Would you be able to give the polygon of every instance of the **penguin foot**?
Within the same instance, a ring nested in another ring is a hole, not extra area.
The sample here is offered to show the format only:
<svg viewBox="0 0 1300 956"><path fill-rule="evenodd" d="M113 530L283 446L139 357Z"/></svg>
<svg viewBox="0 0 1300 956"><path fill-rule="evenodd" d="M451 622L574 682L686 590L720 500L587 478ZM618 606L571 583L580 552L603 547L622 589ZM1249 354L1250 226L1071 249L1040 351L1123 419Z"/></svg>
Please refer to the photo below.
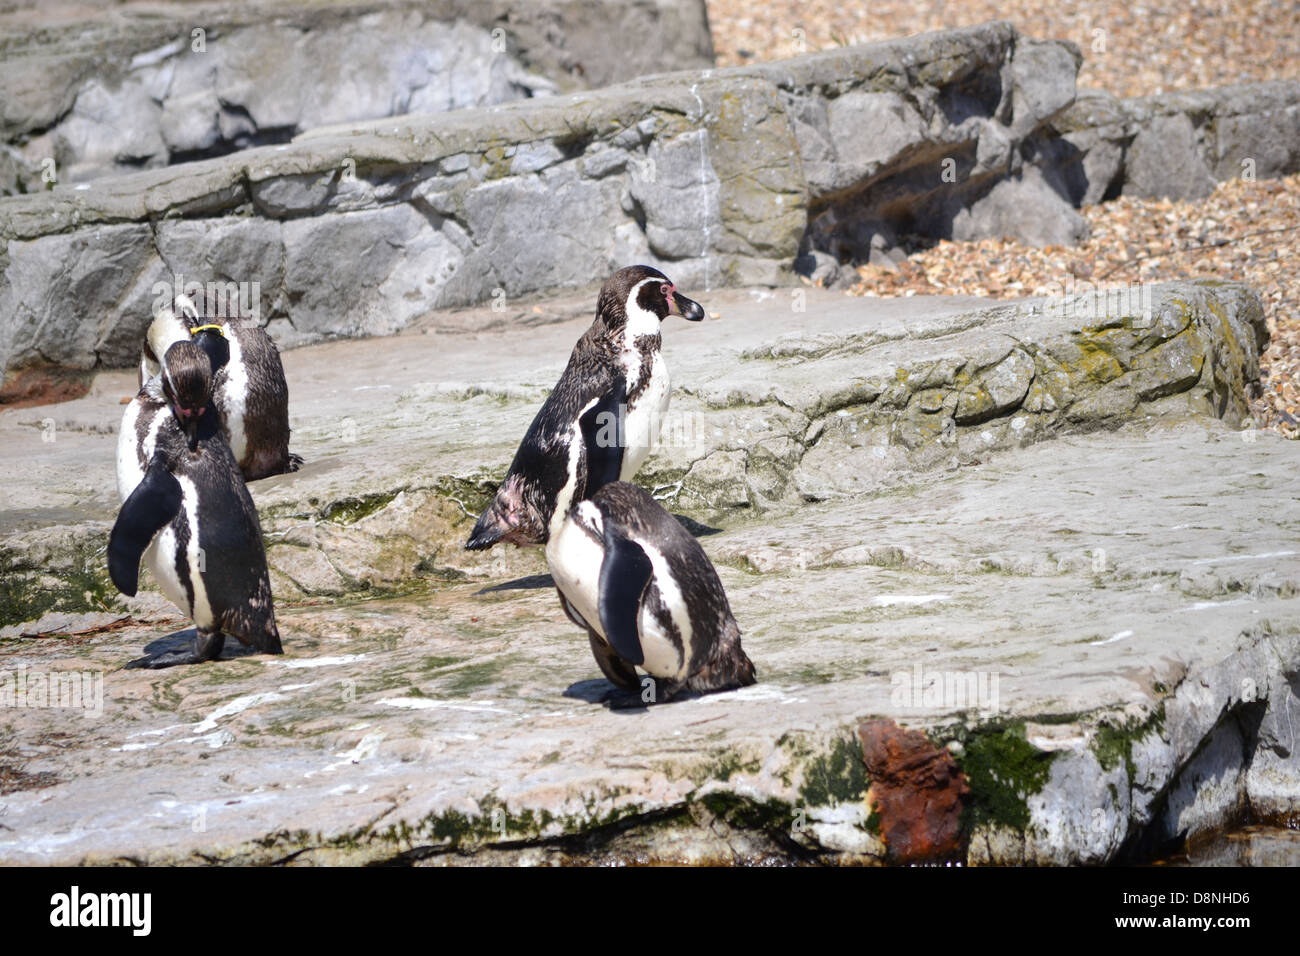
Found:
<svg viewBox="0 0 1300 956"><path fill-rule="evenodd" d="M174 666L199 663L203 662L208 659L196 654L192 651L173 651L135 659L125 664L125 669L162 669Z"/></svg>
<svg viewBox="0 0 1300 956"><path fill-rule="evenodd" d="M639 689L628 689L616 686L606 693L600 700L611 710L640 709L677 699L683 695L684 685L678 681L641 676Z"/></svg>
<svg viewBox="0 0 1300 956"><path fill-rule="evenodd" d="M125 665L125 669L162 669L175 666L200 663L216 659L220 656L225 640L223 633L198 630L191 649L170 651L135 659Z"/></svg>
<svg viewBox="0 0 1300 956"><path fill-rule="evenodd" d="M298 471L304 462L303 456L293 453L289 453L287 466L284 473L290 473Z"/></svg>
<svg viewBox="0 0 1300 956"><path fill-rule="evenodd" d="M624 690L616 687L609 691L600 698L600 702L606 705L609 710L620 710L647 709L653 701L643 699L641 692Z"/></svg>

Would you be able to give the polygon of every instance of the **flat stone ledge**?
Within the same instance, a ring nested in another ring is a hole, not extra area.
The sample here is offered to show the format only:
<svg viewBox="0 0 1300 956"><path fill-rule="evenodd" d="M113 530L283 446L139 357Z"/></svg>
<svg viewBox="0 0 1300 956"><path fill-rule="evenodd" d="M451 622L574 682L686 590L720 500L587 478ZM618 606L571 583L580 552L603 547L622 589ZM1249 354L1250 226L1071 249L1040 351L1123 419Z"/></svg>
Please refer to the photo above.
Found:
<svg viewBox="0 0 1300 956"><path fill-rule="evenodd" d="M7 709L3 734L27 784L1 798L0 862L12 863L717 862L881 862L890 858L856 733L865 720L897 721L947 749L967 783L971 820L956 858L971 864L1100 864L1173 836L1203 834L1253 812L1294 821L1300 773L1284 715L1296 709L1294 678L1300 647L1300 537L1273 517L1291 505L1295 471L1288 444L1264 433L1254 442L1219 427L1187 426L1070 437L1006 453L975 467L920 477L905 492L852 498L731 525L702 541L718 565L762 682L749 689L623 715L589 702L605 686L550 590L527 577L502 590L459 582L398 599L282 606L285 658L240 658L162 674L118 670L145 643L173 628L164 614L92 636L8 641L6 669L89 673L103 682L102 714L33 707Z"/></svg>

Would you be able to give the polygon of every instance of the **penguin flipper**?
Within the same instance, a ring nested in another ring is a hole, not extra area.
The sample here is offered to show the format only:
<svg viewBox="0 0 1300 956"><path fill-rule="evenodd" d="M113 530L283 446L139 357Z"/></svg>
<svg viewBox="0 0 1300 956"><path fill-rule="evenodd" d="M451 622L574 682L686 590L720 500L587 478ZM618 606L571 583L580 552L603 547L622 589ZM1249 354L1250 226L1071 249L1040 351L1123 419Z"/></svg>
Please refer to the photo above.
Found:
<svg viewBox="0 0 1300 956"><path fill-rule="evenodd" d="M624 435L626 408L626 382L622 375L616 375L610 389L581 416L580 424L587 455L587 477L584 496L589 498L604 485L619 480L625 450Z"/></svg>
<svg viewBox="0 0 1300 956"><path fill-rule="evenodd" d="M640 665L644 663L644 652L640 642L639 620L643 596L653 574L653 566L645 552L636 542L618 533L607 519L605 524L604 539L605 556L601 566L599 581L599 614L606 639L615 652L629 664Z"/></svg>
<svg viewBox="0 0 1300 956"><path fill-rule="evenodd" d="M140 560L154 536L176 516L182 506L182 492L179 481L163 466L161 456L155 455L144 476L123 505L110 535L107 553L110 578L121 593L132 596L137 593Z"/></svg>

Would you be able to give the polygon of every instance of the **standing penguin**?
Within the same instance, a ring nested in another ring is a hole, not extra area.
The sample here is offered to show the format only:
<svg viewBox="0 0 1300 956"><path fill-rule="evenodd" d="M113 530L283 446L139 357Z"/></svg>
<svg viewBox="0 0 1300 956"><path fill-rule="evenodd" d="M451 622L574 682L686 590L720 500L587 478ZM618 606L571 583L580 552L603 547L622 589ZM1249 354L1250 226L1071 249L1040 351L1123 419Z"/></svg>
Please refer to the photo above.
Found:
<svg viewBox="0 0 1300 956"><path fill-rule="evenodd" d="M501 540L521 546L545 544L556 498L565 481L570 443L576 433L591 447L601 446L611 452L601 457L601 467L587 475L588 495L607 482L630 480L648 456L668 408L670 393L668 373L662 354L661 323L668 315L679 315L692 322L704 319L703 307L681 294L663 273L649 266L630 266L612 275L602 286L593 323L576 344L563 374L532 422L492 503L478 519L465 548L484 550Z"/></svg>
<svg viewBox="0 0 1300 956"><path fill-rule="evenodd" d="M130 453L125 455L119 440L118 483L124 502L110 536L107 552L110 577L120 592L132 596L137 592L140 561L144 559L165 596L189 615L198 629L192 650L171 652L134 661L127 666L157 668L217 659L228 633L263 653L282 654L257 512L223 433L213 398L213 380L209 356L194 342L180 341L166 349L160 372L141 391L135 426L148 461L143 467L135 452L136 438L129 439Z"/></svg>
<svg viewBox="0 0 1300 956"><path fill-rule="evenodd" d="M197 341L211 359L214 381L214 400L221 417L221 426L246 482L299 469L303 459L289 452L288 388L278 350L265 330L251 322L208 316L187 295L178 295L170 308L161 308L150 325L142 350L140 366L141 387L159 373L159 359L175 341Z"/></svg>
<svg viewBox="0 0 1300 956"><path fill-rule="evenodd" d="M607 484L556 518L545 550L567 616L588 633L591 648L601 672L620 689L605 697L613 707L668 701L683 691L705 693L755 684L755 669L741 646L741 636L719 577L700 544L643 489L623 481ZM653 696L644 691L636 667L655 679Z"/></svg>

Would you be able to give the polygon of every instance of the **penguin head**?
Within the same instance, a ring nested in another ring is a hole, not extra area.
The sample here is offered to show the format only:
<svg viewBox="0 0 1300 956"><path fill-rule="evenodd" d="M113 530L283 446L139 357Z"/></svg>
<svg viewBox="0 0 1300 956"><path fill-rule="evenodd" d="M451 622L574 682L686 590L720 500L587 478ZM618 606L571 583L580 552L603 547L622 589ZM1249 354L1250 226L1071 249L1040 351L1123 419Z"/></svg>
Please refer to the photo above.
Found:
<svg viewBox="0 0 1300 956"><path fill-rule="evenodd" d="M499 487L492 501L479 518L465 546L467 550L484 550L499 542L512 543L519 547L547 545L555 517L561 518L571 500L582 500L586 481L585 445L576 424L566 447L547 452L524 443L517 452L506 478Z"/></svg>
<svg viewBox="0 0 1300 956"><path fill-rule="evenodd" d="M546 495L539 486L517 474L509 476L499 488L492 502L479 518L465 546L466 550L485 550L500 542L512 543L519 547L544 544L548 536ZM549 496L550 509L554 509L554 494Z"/></svg>
<svg viewBox="0 0 1300 956"><path fill-rule="evenodd" d="M198 425L210 407L213 386L211 364L207 353L194 342L187 340L173 343L166 351L162 364L162 391L173 413L187 435L191 450L195 448Z"/></svg>
<svg viewBox="0 0 1300 956"><path fill-rule="evenodd" d="M638 265L619 270L603 284L598 300L597 310L598 316L610 331L617 332L631 325L647 325L647 332L654 329L656 318L660 323L670 315L678 315L690 321L701 321L704 317L704 310L699 304L678 292L674 284L660 271L650 266Z"/></svg>
<svg viewBox="0 0 1300 956"><path fill-rule="evenodd" d="M198 323L199 312L192 299L183 294L175 297L172 303L157 310L147 332L146 340L142 348L140 375L142 385L161 371L160 359L173 343L187 340L191 337L190 328Z"/></svg>

